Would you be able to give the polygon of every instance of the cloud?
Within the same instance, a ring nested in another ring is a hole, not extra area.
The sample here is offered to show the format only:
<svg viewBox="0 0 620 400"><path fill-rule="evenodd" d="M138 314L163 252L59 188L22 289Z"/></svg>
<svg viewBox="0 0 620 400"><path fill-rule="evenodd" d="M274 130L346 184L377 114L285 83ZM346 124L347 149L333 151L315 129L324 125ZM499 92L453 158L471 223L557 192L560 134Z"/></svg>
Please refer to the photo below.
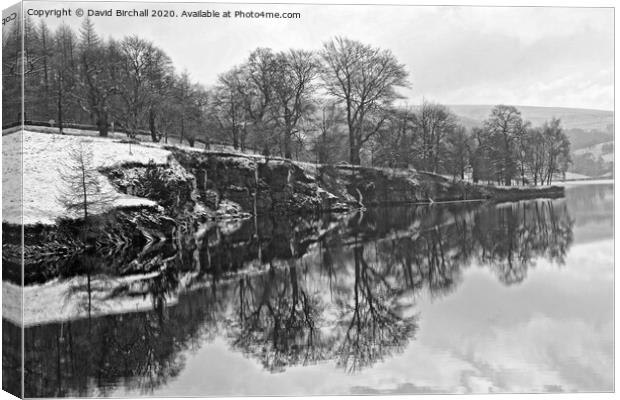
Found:
<svg viewBox="0 0 620 400"><path fill-rule="evenodd" d="M279 50L291 47L319 50L325 41L340 35L392 50L411 73L412 89L402 92L416 102L423 97L450 104L484 104L507 103L526 105L613 109L613 8L513 7L471 7L302 5L274 4L268 5L210 4L209 8L222 10L233 9L299 12L303 15L297 20L188 19L179 24L177 20L151 19L128 20L113 18L94 19L97 29L104 31L104 35L117 37L137 33L153 41L169 53L180 70L186 69L193 78L207 85L213 83L219 74L244 60L252 49L262 46ZM200 4L161 4L154 7L182 9L205 8ZM53 3L31 2L30 7L53 7ZM77 28L82 20L78 18L68 18L67 22ZM99 8L112 7L111 3L95 3ZM52 24L59 24L61 20L47 20Z"/></svg>

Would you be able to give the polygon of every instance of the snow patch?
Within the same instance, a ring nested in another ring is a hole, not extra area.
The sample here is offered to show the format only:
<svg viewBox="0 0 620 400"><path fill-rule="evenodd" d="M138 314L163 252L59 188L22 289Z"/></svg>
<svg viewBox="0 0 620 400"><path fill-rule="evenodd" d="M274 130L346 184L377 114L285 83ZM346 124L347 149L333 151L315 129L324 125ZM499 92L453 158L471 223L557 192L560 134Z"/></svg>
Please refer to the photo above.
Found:
<svg viewBox="0 0 620 400"><path fill-rule="evenodd" d="M123 143L107 138L37 133L29 131L21 131L2 137L3 175L3 222L14 224L21 224L23 210L23 224L54 224L57 218L62 217L74 218L78 216L67 212L57 199L63 186L58 171L62 161L66 159L70 148L79 143L88 143L93 149L93 164L98 168L108 168L127 163L147 164L151 160L160 165L167 164L170 152L164 149L133 144L129 155L129 144ZM114 201L92 213L100 213L116 207L157 206L153 201L116 192L106 177L101 174L100 179L103 191L116 194ZM23 178L23 209L20 201L20 189ZM23 174L20 174L20 165L23 165Z"/></svg>

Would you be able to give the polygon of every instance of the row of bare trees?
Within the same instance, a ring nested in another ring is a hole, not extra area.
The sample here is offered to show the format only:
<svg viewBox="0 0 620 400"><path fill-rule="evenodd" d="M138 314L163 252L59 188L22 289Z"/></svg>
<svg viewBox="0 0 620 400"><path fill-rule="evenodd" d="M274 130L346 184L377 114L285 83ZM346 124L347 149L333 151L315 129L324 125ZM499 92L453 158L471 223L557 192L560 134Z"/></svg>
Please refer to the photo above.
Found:
<svg viewBox="0 0 620 400"><path fill-rule="evenodd" d="M444 105L424 101L420 107L394 109L387 117L369 149L373 165L392 167L414 167L421 170L451 175L463 179L470 176L474 182L483 181L506 185L517 184L550 184L555 175L565 173L571 161L569 140L558 119L553 118L537 128L523 118L517 107L502 105L495 106L488 117L480 126L469 129L458 123L458 118Z"/></svg>
<svg viewBox="0 0 620 400"><path fill-rule="evenodd" d="M98 35L91 20L87 18L77 32L66 25L62 25L52 32L43 21L37 24L27 18L24 25L24 48L22 52L18 32L8 32L3 43L3 90L6 95L17 91L21 79L11 79L24 73L24 120L49 122L61 130L73 124L95 125L100 136L107 136L110 129L121 130L134 138L138 132L149 132L153 141L158 141L172 133L192 143L197 133L206 131L206 119L207 91L200 85L191 81L188 73L176 73L169 55L152 43L136 36L128 36L119 41L112 39L105 40ZM18 122L22 117L20 108L6 101L3 105L5 121Z"/></svg>
<svg viewBox="0 0 620 400"><path fill-rule="evenodd" d="M278 147L281 154L287 158L292 158L294 137L299 136L308 120L315 110L315 106L313 97L316 91L316 79L320 67L314 53L303 50L292 50L275 53L268 48L259 48L252 52L246 62L221 75L215 88L209 110L209 115L215 123L215 129L220 135L228 136L235 148L244 148L249 140L253 147L269 152L274 145Z"/></svg>
<svg viewBox="0 0 620 400"><path fill-rule="evenodd" d="M61 130L65 121L97 125L100 135L106 136L109 129L122 130L134 138L138 132L148 132L154 142L173 134L193 147L195 140L225 142L240 150L253 149L264 154L324 163L347 161L354 165L365 164L390 167L406 167L503 184L520 183L550 183L554 174L565 172L570 162L570 144L557 119L534 129L513 106L496 106L481 127L466 129L447 106L426 101L414 108L395 104L402 97L397 89L409 87L408 72L391 51L339 37L327 42L317 51L294 49L276 52L268 48L256 48L242 63L219 75L217 82L207 89L191 81L187 73L177 73L168 55L149 41L133 36L117 40L99 38L91 21L86 18L77 34L64 24L52 33L43 22L37 25L26 20L25 52L21 53L14 42L4 43L3 66L11 65L11 54L23 55L26 78L26 119L53 121Z"/></svg>
<svg viewBox="0 0 620 400"><path fill-rule="evenodd" d="M481 180L494 181L500 184L510 185L514 181L519 182L524 185L531 184L550 184L555 174L565 174L571 161L570 150L570 141L561 127L559 119L553 118L539 127L533 127L531 123L523 119L520 112L513 106L498 105L494 108L490 116L484 123L482 128L473 129L473 134L475 138L473 158L473 175L474 181Z"/></svg>
<svg viewBox="0 0 620 400"><path fill-rule="evenodd" d="M259 48L252 52L245 62L220 75L215 85L208 90L190 81L187 73L177 74L168 55L149 41L134 36L126 37L119 41L112 39L104 40L96 32L92 21L86 19L77 33L65 24L52 33L44 22L36 24L27 18L25 25L25 50L21 52L19 40L4 45L6 73L12 64L23 63L26 85L25 120L51 121L61 129L68 123L95 124L101 136L107 136L109 129L122 129L134 137L138 131L149 130L154 142L171 132L193 145L194 139L226 139L236 148L252 147L266 153L273 153L289 158L307 156L326 143L328 132L335 136L344 127L348 132L349 162L359 165L362 148L381 128L394 100L399 98L395 88L408 85L406 71L390 51L372 47L353 40L338 38L325 44L320 52L293 49L277 53L267 48ZM17 111L6 109L15 121L22 115Z"/></svg>
<svg viewBox="0 0 620 400"><path fill-rule="evenodd" d="M252 52L246 61L220 76L213 97L209 114L215 119L219 133L228 135L234 146L243 148L249 141L252 146L266 152L275 151L287 158L298 155L306 142L313 142L315 155L319 162L327 161L330 157L326 153L328 143L339 142L332 137L343 133L339 130L344 127L348 134L349 163L360 164L363 146L381 129L394 102L399 97L395 88L407 86L407 72L390 51L372 47L353 40L339 37L324 44L320 51L290 50L276 53L266 48L259 48Z"/></svg>

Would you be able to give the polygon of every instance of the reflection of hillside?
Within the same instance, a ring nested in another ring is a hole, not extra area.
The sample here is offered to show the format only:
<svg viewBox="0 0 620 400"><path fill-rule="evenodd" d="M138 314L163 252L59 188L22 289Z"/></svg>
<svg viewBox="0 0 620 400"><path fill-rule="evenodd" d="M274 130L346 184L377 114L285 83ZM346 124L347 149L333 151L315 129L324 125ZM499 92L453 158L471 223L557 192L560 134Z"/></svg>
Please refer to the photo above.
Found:
<svg viewBox="0 0 620 400"><path fill-rule="evenodd" d="M577 226L588 223L604 221L610 221L610 211L613 210L613 186L608 184L578 184L569 186L565 189L571 194L567 196L566 201Z"/></svg>
<svg viewBox="0 0 620 400"><path fill-rule="evenodd" d="M179 240L181 259L171 259L158 277L150 279L144 293L153 298L153 310L32 327L25 330L27 395L42 396L103 394L122 381L127 387L149 393L183 370L185 351L217 336L226 337L232 348L261 363L265 369L276 373L292 366L331 361L339 368L352 372L369 367L403 350L418 328L414 301L422 291L434 296L446 296L458 286L464 269L475 263L491 268L505 285L520 282L541 256L561 265L572 240L572 223L564 201L515 202L504 206L432 207L376 209L352 216L336 224L328 218L309 221L303 220L260 219L257 227L250 220L231 232L213 228L187 246ZM176 304L164 307L167 295L178 290L184 271L192 271L193 279L187 288L198 285L204 287L180 293Z"/></svg>
<svg viewBox="0 0 620 400"><path fill-rule="evenodd" d="M606 184L583 184L566 187L570 194L566 200L569 207L573 211L572 214L576 221L577 226L585 223L596 222L609 219L609 214L613 207L613 186Z"/></svg>
<svg viewBox="0 0 620 400"><path fill-rule="evenodd" d="M614 203L613 186L608 184L577 184L567 186L567 194L566 203L571 214L574 220L574 231L575 243L586 243L606 238L613 237L613 211Z"/></svg>

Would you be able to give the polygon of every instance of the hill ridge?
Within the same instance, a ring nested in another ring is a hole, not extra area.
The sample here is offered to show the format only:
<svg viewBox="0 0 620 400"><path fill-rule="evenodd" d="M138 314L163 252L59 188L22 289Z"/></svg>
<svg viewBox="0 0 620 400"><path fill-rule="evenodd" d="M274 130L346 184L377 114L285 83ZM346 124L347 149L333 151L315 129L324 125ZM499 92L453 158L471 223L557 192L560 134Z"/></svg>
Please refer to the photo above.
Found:
<svg viewBox="0 0 620 400"><path fill-rule="evenodd" d="M500 103L502 104L516 107L518 109L526 108L537 109L561 109L565 110L586 111L591 111L605 113L609 113L613 114L615 110L608 110L592 108L574 107L552 106L523 105L519 105L506 103ZM447 108L458 107L482 107L491 109L497 104L446 104Z"/></svg>

